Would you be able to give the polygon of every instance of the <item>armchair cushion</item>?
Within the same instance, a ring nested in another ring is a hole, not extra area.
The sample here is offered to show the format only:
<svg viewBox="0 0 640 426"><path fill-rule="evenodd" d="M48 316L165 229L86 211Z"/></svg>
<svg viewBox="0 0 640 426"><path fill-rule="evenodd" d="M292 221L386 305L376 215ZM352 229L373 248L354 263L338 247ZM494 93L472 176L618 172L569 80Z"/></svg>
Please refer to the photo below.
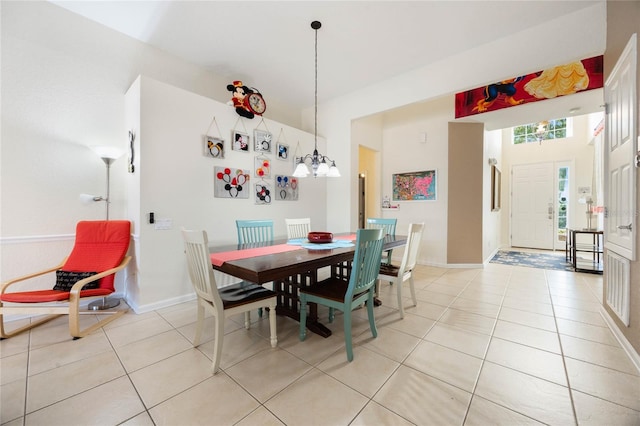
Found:
<svg viewBox="0 0 640 426"><path fill-rule="evenodd" d="M76 239L74 247L66 262L63 266L63 270L74 271L96 271L101 272L119 265L125 256L129 246L131 222L122 220L114 220L110 221L80 221L76 228ZM114 275L109 275L99 280L99 287L114 291Z"/></svg>
<svg viewBox="0 0 640 426"><path fill-rule="evenodd" d="M68 300L70 296L70 291L65 291L55 290L42 290L19 292L5 293L0 295L0 299L2 302L25 303L63 302ZM83 290L80 293L80 297L99 297L106 296L114 292L112 290L101 288L93 288L95 289Z"/></svg>
<svg viewBox="0 0 640 426"><path fill-rule="evenodd" d="M70 292L74 284L78 281L83 279L88 278L96 274L98 272L77 272L73 271L57 270L56 273L56 283L52 290L59 290L67 292ZM83 289L94 289L99 287L99 281L97 280L84 285Z"/></svg>

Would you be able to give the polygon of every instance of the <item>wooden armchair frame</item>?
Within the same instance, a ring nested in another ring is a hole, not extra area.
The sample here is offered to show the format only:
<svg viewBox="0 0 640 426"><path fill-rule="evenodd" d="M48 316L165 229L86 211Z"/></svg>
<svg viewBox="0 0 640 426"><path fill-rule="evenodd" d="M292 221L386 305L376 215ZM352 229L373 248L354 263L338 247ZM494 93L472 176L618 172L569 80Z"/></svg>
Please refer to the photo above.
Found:
<svg viewBox="0 0 640 426"><path fill-rule="evenodd" d="M80 307L80 302L89 300L100 299L107 295L81 297L80 293L82 288L87 284L117 272L125 268L132 257L126 256L118 266L78 281L73 285L67 301L53 302L18 303L4 302L0 301L0 338L9 338L63 315L69 315L69 330L74 339L83 337L100 328L124 314L128 310L108 311L83 311ZM48 315L44 318L37 319L29 324L9 332L5 332L4 316L10 314L25 314ZM66 258L58 266L10 280L1 285L0 294L4 294L11 285L61 269L65 263ZM79 319L81 314L93 314L108 315L106 318L84 329L80 329Z"/></svg>

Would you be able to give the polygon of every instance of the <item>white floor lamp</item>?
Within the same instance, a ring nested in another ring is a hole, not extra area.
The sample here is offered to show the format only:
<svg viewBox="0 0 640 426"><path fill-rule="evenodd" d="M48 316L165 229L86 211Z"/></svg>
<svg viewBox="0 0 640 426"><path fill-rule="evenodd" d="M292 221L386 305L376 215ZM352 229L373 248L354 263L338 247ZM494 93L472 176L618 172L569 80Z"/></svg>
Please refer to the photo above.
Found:
<svg viewBox="0 0 640 426"><path fill-rule="evenodd" d="M106 166L106 196L99 196L87 194L80 194L80 200L86 203L105 201L106 220L109 220L110 188L110 168L112 163L123 155L123 151L118 148L110 146L97 146L92 148L97 155L102 159ZM104 310L113 308L119 305L121 301L119 298L111 298L103 297L102 299L92 302L88 305L88 310Z"/></svg>

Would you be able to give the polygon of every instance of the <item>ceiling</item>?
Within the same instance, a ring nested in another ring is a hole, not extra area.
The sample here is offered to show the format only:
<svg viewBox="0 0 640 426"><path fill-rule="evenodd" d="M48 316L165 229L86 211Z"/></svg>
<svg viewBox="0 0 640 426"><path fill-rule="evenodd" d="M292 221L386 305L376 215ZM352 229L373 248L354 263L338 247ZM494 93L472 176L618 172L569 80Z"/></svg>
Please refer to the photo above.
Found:
<svg viewBox="0 0 640 426"><path fill-rule="evenodd" d="M309 25L314 19L323 23L318 33L318 100L322 102L424 66L536 25L549 17L551 4L555 18L603 1L573 1L260 1L51 1L60 6L204 68L231 81L242 80L246 85L256 87L265 95L276 93L278 98L293 108L304 108L314 105L314 31ZM580 114L601 109L602 93L584 93L561 100L560 115L548 116L551 101L546 101L546 119L567 115L568 108L580 108ZM487 113L474 116L475 121L499 121L489 126L495 128L503 122L527 123L509 115L526 113L528 117L537 116L535 103L499 113ZM477 22L489 22L480 28Z"/></svg>

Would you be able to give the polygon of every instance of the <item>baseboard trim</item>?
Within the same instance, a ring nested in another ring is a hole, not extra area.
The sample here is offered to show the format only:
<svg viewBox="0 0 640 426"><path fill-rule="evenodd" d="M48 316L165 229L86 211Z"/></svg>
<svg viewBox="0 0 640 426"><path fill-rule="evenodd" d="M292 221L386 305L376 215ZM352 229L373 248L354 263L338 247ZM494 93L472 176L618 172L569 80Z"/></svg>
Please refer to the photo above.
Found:
<svg viewBox="0 0 640 426"><path fill-rule="evenodd" d="M600 308L600 313L610 329L638 371L640 374L640 356L638 353L626 338L622 332L621 332L616 323L606 310L602 305Z"/></svg>
<svg viewBox="0 0 640 426"><path fill-rule="evenodd" d="M136 314L141 314L168 307L196 299L196 295L194 291L192 293L164 300L149 304L141 305L137 305L128 301L127 302L132 310L133 309Z"/></svg>

